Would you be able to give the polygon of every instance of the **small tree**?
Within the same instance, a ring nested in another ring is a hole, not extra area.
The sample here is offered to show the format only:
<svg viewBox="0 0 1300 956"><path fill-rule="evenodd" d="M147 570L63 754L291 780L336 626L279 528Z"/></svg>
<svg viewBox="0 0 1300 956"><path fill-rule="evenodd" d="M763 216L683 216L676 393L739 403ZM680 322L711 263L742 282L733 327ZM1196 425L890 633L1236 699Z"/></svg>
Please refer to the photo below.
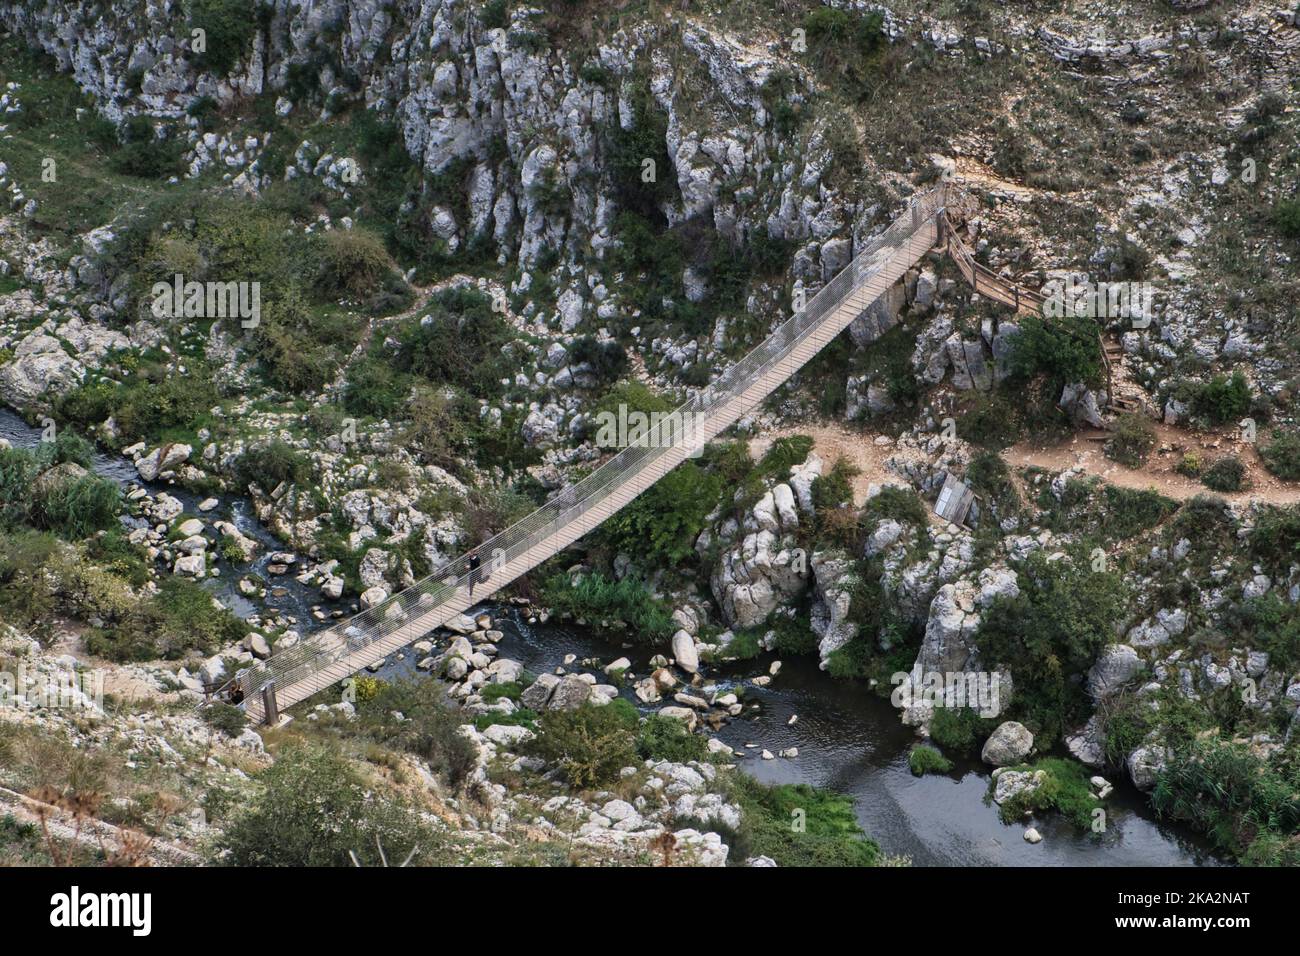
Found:
<svg viewBox="0 0 1300 956"><path fill-rule="evenodd" d="M1260 449L1260 454L1268 470L1273 474L1285 480L1293 480L1300 479L1300 433L1289 431L1274 431L1270 443Z"/></svg>
<svg viewBox="0 0 1300 956"><path fill-rule="evenodd" d="M265 790L252 806L227 828L217 847L226 854L221 862L236 866L352 866L355 853L358 863L381 865L378 845L400 860L419 846L430 847L431 837L407 807L368 791L357 772L339 755L327 749L305 746L287 748L261 777Z"/></svg>
<svg viewBox="0 0 1300 956"><path fill-rule="evenodd" d="M530 743L529 749L532 754L562 769L571 784L580 789L604 786L616 780L622 767L639 764L634 732L624 712L612 705L602 706L585 705L575 710L553 710L545 712L539 721L537 738Z"/></svg>
<svg viewBox="0 0 1300 956"><path fill-rule="evenodd" d="M1243 489L1246 471L1242 462L1234 456L1226 456L1214 462L1204 473L1201 477L1201 482L1212 490L1222 492L1235 492Z"/></svg>
<svg viewBox="0 0 1300 956"><path fill-rule="evenodd" d="M1157 436L1153 425L1144 415L1137 413L1127 413L1117 417L1111 439L1106 443L1105 450L1108 456L1131 468L1138 468L1143 464L1155 445Z"/></svg>

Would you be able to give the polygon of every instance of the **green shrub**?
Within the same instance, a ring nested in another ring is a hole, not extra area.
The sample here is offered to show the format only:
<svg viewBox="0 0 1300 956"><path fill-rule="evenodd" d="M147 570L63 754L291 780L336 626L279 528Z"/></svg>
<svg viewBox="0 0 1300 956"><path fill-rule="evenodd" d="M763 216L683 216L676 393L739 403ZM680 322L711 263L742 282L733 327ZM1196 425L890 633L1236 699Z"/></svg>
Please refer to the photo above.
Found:
<svg viewBox="0 0 1300 956"><path fill-rule="evenodd" d="M1201 476L1201 482L1210 489L1220 492L1236 492L1242 490L1246 473L1245 465L1235 456L1225 456L1214 462Z"/></svg>
<svg viewBox="0 0 1300 956"><path fill-rule="evenodd" d="M1170 524L1170 540L1175 542L1184 537L1197 549L1208 547L1213 548L1232 540L1236 530L1236 523L1224 499L1209 494L1199 494L1183 505Z"/></svg>
<svg viewBox="0 0 1300 956"><path fill-rule="evenodd" d="M858 469L842 457L828 472L816 478L810 488L814 512L816 541L819 547L840 547L853 552L859 551L862 526L861 517L853 506L853 491L851 481Z"/></svg>
<svg viewBox="0 0 1300 956"><path fill-rule="evenodd" d="M1233 634L1249 638L1248 646L1269 653L1269 665L1285 671L1291 671L1300 661L1300 608L1271 591L1265 594L1229 607L1226 622Z"/></svg>
<svg viewBox="0 0 1300 956"><path fill-rule="evenodd" d="M206 368L200 363L187 361L189 374L183 376L163 366L147 366L131 379L120 384L99 381L82 383L56 401L56 411L60 418L85 427L96 426L112 416L117 424L120 442L128 444L141 440L154 442L171 429L193 429L219 400Z"/></svg>
<svg viewBox="0 0 1300 956"><path fill-rule="evenodd" d="M973 455L967 468L965 479L968 485L976 492L995 504L1005 509L1013 509L1019 506L1020 498L1006 462L1000 455L988 450L980 450Z"/></svg>
<svg viewBox="0 0 1300 956"><path fill-rule="evenodd" d="M92 536L85 543L86 555L96 564L113 574L122 578L133 587L138 588L148 583L151 564L147 553L142 546L132 544L120 529L115 528Z"/></svg>
<svg viewBox="0 0 1300 956"><path fill-rule="evenodd" d="M978 713L970 708L936 707L930 722L930 734L933 741L943 748L960 754L969 755L973 752L996 726L998 721L980 717Z"/></svg>
<svg viewBox="0 0 1300 956"><path fill-rule="evenodd" d="M652 713L642 725L637 739L637 748L642 759L667 760L679 763L706 760L708 755L707 744L702 736L691 733L681 720Z"/></svg>
<svg viewBox="0 0 1300 956"><path fill-rule="evenodd" d="M1089 562L1068 558L1050 562L1038 552L1017 566L1020 594L1014 599L1001 598L985 613L975 639L986 662L1011 670L1016 690L1013 707L1044 749L1060 736L1064 728L1086 717L1089 710L1082 679L1104 645L1113 638L1113 625L1123 612L1124 585L1120 577L1112 571L1093 571Z"/></svg>
<svg viewBox="0 0 1300 956"><path fill-rule="evenodd" d="M1249 412L1251 405L1251 394L1246 378L1240 370L1236 370L1230 376L1223 374L1215 375L1210 381L1194 387L1191 394L1190 406L1193 414L1207 419L1214 424L1222 424L1238 420Z"/></svg>
<svg viewBox="0 0 1300 956"><path fill-rule="evenodd" d="M247 0L190 0L189 17L191 29L202 28L206 33L205 51L195 56L196 64L219 77L227 76L250 46L257 29L258 20L251 14Z"/></svg>
<svg viewBox="0 0 1300 956"><path fill-rule="evenodd" d="M1259 515L1249 538L1252 550L1264 560L1277 567L1284 567L1300 558L1300 504L1286 507L1266 507Z"/></svg>
<svg viewBox="0 0 1300 956"><path fill-rule="evenodd" d="M717 506L723 489L720 477L706 471L693 461L687 461L677 467L630 504L605 522L603 532L614 547L633 556L638 563L647 568L678 564L695 555L694 545L706 523L706 517Z"/></svg>
<svg viewBox="0 0 1300 956"><path fill-rule="evenodd" d="M1119 539L1127 539L1156 526L1178 509L1178 503L1153 489L1132 489L1106 484L1104 494L1105 507L1101 526L1108 536Z"/></svg>
<svg viewBox="0 0 1300 956"><path fill-rule="evenodd" d="M1176 468L1178 473L1190 478L1199 478L1203 470L1204 466L1200 454L1196 451L1190 451L1185 453Z"/></svg>
<svg viewBox="0 0 1300 956"><path fill-rule="evenodd" d="M636 736L623 713L611 705L595 706L587 704L575 710L548 710L539 718L537 736L525 746L528 752L561 769L572 786L577 789L587 789L614 783L623 767L639 764Z"/></svg>
<svg viewBox="0 0 1300 956"><path fill-rule="evenodd" d="M571 344L568 354L569 361L573 364L585 364L589 366L598 386L607 384L616 380L626 373L629 363L625 349L615 341L598 341L594 336L581 336Z"/></svg>
<svg viewBox="0 0 1300 956"><path fill-rule="evenodd" d="M204 95L195 98L186 109L186 114L198 121L200 130L205 132L214 130L220 114L220 106L216 99L208 95Z"/></svg>
<svg viewBox="0 0 1300 956"><path fill-rule="evenodd" d="M361 298L374 294L391 268L391 261L381 240L370 231L358 227L351 229L334 229L325 233L322 242L320 261L320 285L328 295Z"/></svg>
<svg viewBox="0 0 1300 956"><path fill-rule="evenodd" d="M1276 430L1272 433L1270 443L1262 447L1259 452L1269 472L1282 479L1291 481L1300 480L1300 432Z"/></svg>
<svg viewBox="0 0 1300 956"><path fill-rule="evenodd" d="M56 571L60 556L60 543L51 536L23 529L8 531L0 537L0 619L21 629L43 643L53 637L53 624L59 605L59 576Z"/></svg>
<svg viewBox="0 0 1300 956"><path fill-rule="evenodd" d="M412 862L430 861L440 841L410 809L392 799L376 794L343 758L326 749L294 746L280 753L274 763L257 778L264 790L251 806L228 826L217 842L220 863L242 867L350 866L353 853L362 865L381 866L380 848L394 863L404 861L412 851L419 849Z"/></svg>
<svg viewBox="0 0 1300 956"><path fill-rule="evenodd" d="M163 179L182 173L184 146L181 139L171 130L164 130L161 136L156 133L152 123L147 117L138 115L127 119L119 130L121 145L110 157L109 165L117 173L149 179Z"/></svg>
<svg viewBox="0 0 1300 956"><path fill-rule="evenodd" d="M215 701L204 707L201 711L201 715L205 723L231 737L238 737L248 725L247 716L242 709L234 705L219 701Z"/></svg>
<svg viewBox="0 0 1300 956"><path fill-rule="evenodd" d="M1292 239L1300 239L1300 200L1286 199L1280 199L1273 208L1273 219L1279 231L1285 236Z"/></svg>
<svg viewBox="0 0 1300 956"><path fill-rule="evenodd" d="M1067 384L1081 382L1093 388L1103 385L1105 380L1103 359L1094 320L1080 317L1065 317L1049 322L1037 316L1028 316L1020 320L1020 332L1012 339L1007 359L1007 368L1012 380L1025 381L1040 375L1047 376L1057 393Z"/></svg>
<svg viewBox="0 0 1300 956"><path fill-rule="evenodd" d="M863 508L863 518L869 524L875 524L884 519L892 519L922 531L928 526L928 509L918 494L911 488L888 485L881 488L878 494L868 499Z"/></svg>
<svg viewBox="0 0 1300 956"><path fill-rule="evenodd" d="M809 51L819 69L840 82L858 97L864 97L870 93L875 69L881 55L887 46L882 15L874 11L863 14L827 7L818 7L807 14L803 25L807 36Z"/></svg>
<svg viewBox="0 0 1300 956"><path fill-rule="evenodd" d="M349 368L343 394L343 404L348 412L359 417L369 416L380 420L391 416L400 409L410 390L409 379L393 370L389 363L378 358L366 357Z"/></svg>
<svg viewBox="0 0 1300 956"><path fill-rule="evenodd" d="M398 370L420 376L441 387L452 386L465 390L476 398L493 398L503 393L501 379L512 377L517 366L503 349L515 341L514 331L500 314L492 310L490 299L475 289L451 289L439 295L426 315L405 325L397 335L399 349L391 364ZM377 340L371 354L380 361L388 361L383 342Z"/></svg>
<svg viewBox="0 0 1300 956"><path fill-rule="evenodd" d="M799 434L779 437L773 441L760 460L758 466L762 474L784 480L789 477L792 468L806 461L814 446L813 438L806 435Z"/></svg>
<svg viewBox="0 0 1300 956"><path fill-rule="evenodd" d="M662 222L661 204L673 200L677 192L677 177L662 174L673 167L667 152L667 116L658 105L646 79L638 78L626 92L627 101L633 112L628 123L612 122L605 129L607 164L613 184L615 196L620 208L641 218L647 224ZM644 160L653 160L656 175L651 182L642 182ZM625 221L621 227L616 224L616 234L627 231ZM675 275L680 277L680 267Z"/></svg>
<svg viewBox="0 0 1300 956"><path fill-rule="evenodd" d="M941 752L933 747L918 744L912 748L909 754L909 767L913 775L920 776L932 773L942 774L950 771L954 765Z"/></svg>
<svg viewBox="0 0 1300 956"><path fill-rule="evenodd" d="M256 485L267 492L272 491L282 483L305 484L311 479L311 465L306 457L286 442L276 439L264 445L249 447L240 455L236 463L236 473L241 486Z"/></svg>
<svg viewBox="0 0 1300 956"><path fill-rule="evenodd" d="M488 0L483 4L480 14L480 19L485 29L502 29L508 26L509 20L509 5L508 0Z"/></svg>
<svg viewBox="0 0 1300 956"><path fill-rule="evenodd" d="M38 471L38 464L34 456L21 448L0 449L0 525L10 527L27 524L30 513L30 489Z"/></svg>
<svg viewBox="0 0 1300 956"><path fill-rule="evenodd" d="M776 616L769 624L768 629L774 632L774 650L780 654L801 655L813 654L817 650L819 639L806 616L798 617Z"/></svg>
<svg viewBox="0 0 1300 956"><path fill-rule="evenodd" d="M1156 443L1156 431L1149 419L1141 413L1126 413L1116 418L1111 438L1106 442L1105 451L1108 456L1131 468L1139 468L1146 460Z"/></svg>

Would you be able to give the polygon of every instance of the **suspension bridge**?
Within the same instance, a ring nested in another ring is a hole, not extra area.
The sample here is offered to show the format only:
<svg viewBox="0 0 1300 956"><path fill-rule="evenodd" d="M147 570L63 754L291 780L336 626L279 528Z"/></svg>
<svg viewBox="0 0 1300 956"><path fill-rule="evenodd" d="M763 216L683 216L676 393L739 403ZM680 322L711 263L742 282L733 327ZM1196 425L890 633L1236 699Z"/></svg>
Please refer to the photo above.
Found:
<svg viewBox="0 0 1300 956"><path fill-rule="evenodd" d="M948 252L976 291L1019 310L1036 311L1043 300L977 264L953 226L949 205L963 196L954 184L943 183L914 195L904 212L859 252L850 263L764 341L679 408L680 420L698 422L688 442L647 435L645 441L619 451L586 477L561 491L539 509L476 547L483 565L472 570L468 554L452 561L437 572L355 616L242 670L219 693L241 699L250 720L275 723L280 711L389 656L451 620L577 541L624 507L698 449L763 401L816 355L936 245Z"/></svg>

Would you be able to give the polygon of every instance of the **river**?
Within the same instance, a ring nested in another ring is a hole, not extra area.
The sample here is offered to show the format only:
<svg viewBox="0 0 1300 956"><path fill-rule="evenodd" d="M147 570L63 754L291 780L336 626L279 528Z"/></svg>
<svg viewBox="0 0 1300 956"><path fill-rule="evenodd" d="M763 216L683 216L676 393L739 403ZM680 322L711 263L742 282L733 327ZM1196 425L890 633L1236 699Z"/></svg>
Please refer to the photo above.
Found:
<svg viewBox="0 0 1300 956"><path fill-rule="evenodd" d="M955 760L951 773L917 778L910 773L907 757L915 738L888 702L859 682L835 680L819 670L812 658L784 658L781 672L766 689L747 685L744 702L760 705L725 725L717 736L750 755L737 761L742 770L767 783L807 783L849 794L863 829L889 854L909 857L915 865L991 866L1189 866L1221 864L1202 839L1182 828L1158 822L1144 797L1118 773L1108 775L1116 790L1106 799L1107 828L1103 834L1080 833L1054 814L1008 825L1000 821L996 807L987 801L990 769L977 761ZM247 500L222 498L219 508L204 519L225 518L263 545L254 561L207 580L205 585L239 616L275 611L295 617L303 635L318 627L309 610L315 605L344 607L349 602L329 602L288 575L274 579L265 572L270 552L283 547L256 522ZM631 659L633 672L646 675L653 648L612 644L579 626L527 624L518 610L506 605L486 605L505 637L499 644L501 655L517 660L534 673L551 671L569 654L609 662L623 655ZM132 482L178 497L194 515L199 497L172 487L142 484L129 460L97 452L94 471L125 485ZM725 687L767 670L775 655L709 670L710 681ZM0 436L20 447L34 447L41 434L8 409L0 408ZM273 584L264 607L238 594L235 582L252 571ZM386 661L379 676L429 678L414 669L416 654ZM775 752L797 747L798 757L762 760L761 750ZM1044 837L1032 846L1021 835L1031 822Z"/></svg>

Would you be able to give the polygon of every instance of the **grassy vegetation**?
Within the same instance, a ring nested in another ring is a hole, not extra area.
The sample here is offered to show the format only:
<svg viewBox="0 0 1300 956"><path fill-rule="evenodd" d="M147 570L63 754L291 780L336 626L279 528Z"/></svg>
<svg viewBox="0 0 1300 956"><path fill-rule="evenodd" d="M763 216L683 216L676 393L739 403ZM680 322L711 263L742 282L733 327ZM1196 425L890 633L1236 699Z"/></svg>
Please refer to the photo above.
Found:
<svg viewBox="0 0 1300 956"><path fill-rule="evenodd" d="M369 693L357 692L355 725L347 730L391 749L414 754L453 788L459 788L465 784L476 763L476 752L473 746L458 730L464 719L447 704L441 684L428 680L400 680L396 681L377 681ZM508 685L488 685L510 693ZM485 688L484 699L492 699Z"/></svg>
<svg viewBox="0 0 1300 956"><path fill-rule="evenodd" d="M508 390L501 382L512 378L519 365L515 332L491 306L491 300L475 290L453 288L434 297L421 315L401 323L386 336L376 336L366 356L349 369L341 403L347 412L360 418L405 419L404 436L423 462L462 471L459 458L472 457L486 467L502 466L518 471L539 459L540 453L524 446L520 433L521 416L510 411L495 425L481 414L480 400L496 401L506 397Z"/></svg>
<svg viewBox="0 0 1300 956"><path fill-rule="evenodd" d="M743 774L735 773L729 777L728 798L742 807L742 823L738 833L723 835L731 850L731 857L737 861L760 855L769 856L781 866L874 866L885 862L879 846L863 832L856 821L851 798L806 785L764 785Z"/></svg>
<svg viewBox="0 0 1300 956"><path fill-rule="evenodd" d="M645 759L666 760L676 762L703 761L708 759L708 748L704 737L690 732L681 720L653 713L645 719L640 728L637 740L638 753Z"/></svg>
<svg viewBox="0 0 1300 956"><path fill-rule="evenodd" d="M1153 489L1131 489L1108 484L1096 478L1072 478L1066 482L1059 501L1046 485L1039 496L1038 504L1043 510L1041 521L1055 531L1081 534L1097 544L1109 544L1132 538L1159 525L1178 510L1178 503Z"/></svg>
<svg viewBox="0 0 1300 956"><path fill-rule="evenodd" d="M673 631L671 611L666 604L652 595L644 583L630 576L615 581L596 573L588 573L575 580L564 574L556 575L546 581L543 590L544 601L557 613L585 620L599 630L610 630L615 622L630 627L634 639L649 643L665 641Z"/></svg>
<svg viewBox="0 0 1300 956"><path fill-rule="evenodd" d="M193 582L182 577L163 578L156 593L138 602L87 635L86 644L91 652L116 661L132 661L180 658L191 650L206 656L243 638L248 629L239 618L215 603L211 595Z"/></svg>
<svg viewBox="0 0 1300 956"><path fill-rule="evenodd" d="M59 72L53 59L31 52L13 36L0 37L0 59L5 65L5 80L21 84L17 97L23 109L9 124L4 159L13 178L22 184L23 191L39 204L32 223L36 229L68 247L77 242L83 233L107 223L125 208L150 199L161 189L159 183L144 185L134 173L162 174L174 152L175 137L158 143L151 156L139 142L140 125L135 126L135 141L125 143L113 124L99 117L72 77ZM205 187L196 181L163 188L169 196L190 195ZM138 167L141 161L158 163L156 171Z"/></svg>
<svg viewBox="0 0 1300 956"><path fill-rule="evenodd" d="M1090 789L1090 772L1081 764L1073 760L1055 757L1044 757L1029 765L1018 766L1008 769L1032 773L1042 771L1044 775L1040 787L1024 790L1001 805L1000 814L1004 822L1010 823L1022 819L1026 813L1057 812L1082 831L1090 829L1093 822L1093 811L1101 805Z"/></svg>
<svg viewBox="0 0 1300 956"><path fill-rule="evenodd" d="M120 381L91 377L62 396L55 403L56 413L61 420L82 428L95 428L112 417L118 429L117 444L124 446L140 441L157 441L170 433L196 431L206 420L210 409L218 403L219 397L211 381L209 368L203 363L187 362L187 372L183 374L171 363L160 361L144 361L125 373Z"/></svg>
<svg viewBox="0 0 1300 956"><path fill-rule="evenodd" d="M954 765L940 751L933 747L918 744L910 751L908 761L910 770L914 776L923 776L927 774L942 774L950 771Z"/></svg>
<svg viewBox="0 0 1300 956"><path fill-rule="evenodd" d="M1300 865L1300 764L1294 744L1270 760L1256 755L1245 744L1216 739L1203 739L1178 752L1160 777L1151 798L1157 813L1188 825L1208 835L1217 846L1251 865L1292 866Z"/></svg>
<svg viewBox="0 0 1300 956"><path fill-rule="evenodd" d="M90 459L84 442L71 433L55 442L44 444L34 452L16 448L0 449L0 528L29 527L52 532L70 540L78 540L92 533L115 525L120 505L120 491L112 481L84 472Z"/></svg>

